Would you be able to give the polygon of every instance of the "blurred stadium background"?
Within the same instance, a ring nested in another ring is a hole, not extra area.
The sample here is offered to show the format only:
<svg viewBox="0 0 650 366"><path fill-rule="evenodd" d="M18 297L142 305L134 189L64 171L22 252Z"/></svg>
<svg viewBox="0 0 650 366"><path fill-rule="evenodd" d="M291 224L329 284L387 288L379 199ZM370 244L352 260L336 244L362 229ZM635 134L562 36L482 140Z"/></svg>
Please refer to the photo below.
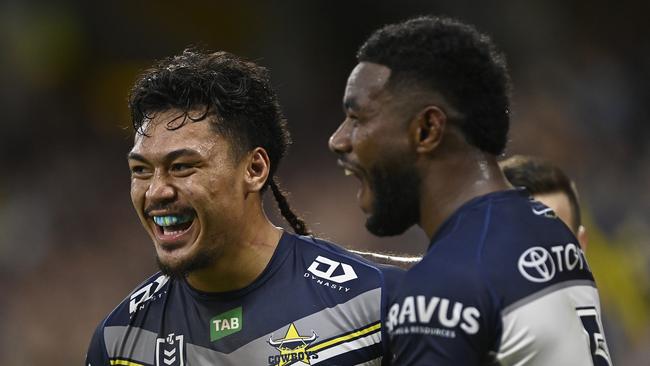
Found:
<svg viewBox="0 0 650 366"><path fill-rule="evenodd" d="M649 6L648 1L469 1L243 1L143 1L69 2L6 0L0 1L0 344L0 365L81 365L91 333L100 320L143 279L155 270L152 246L130 205L128 172L125 157L131 143L126 96L137 74L154 60L177 53L190 44L234 52L269 67L296 142L278 173L295 206L320 235L358 249L389 250L415 254L425 250L426 238L416 229L396 238L376 239L361 229L364 219L356 204L357 180L345 178L327 149L327 140L342 118L341 105L342 91L358 45L378 26L420 14L443 14L457 17L492 35L507 56L514 81L514 116L508 155L519 153L539 155L558 163L579 185L591 241L588 256L601 290L607 338L616 365L647 365L650 352L650 124L647 120L650 75ZM274 201L267 201L267 210L275 212Z"/></svg>

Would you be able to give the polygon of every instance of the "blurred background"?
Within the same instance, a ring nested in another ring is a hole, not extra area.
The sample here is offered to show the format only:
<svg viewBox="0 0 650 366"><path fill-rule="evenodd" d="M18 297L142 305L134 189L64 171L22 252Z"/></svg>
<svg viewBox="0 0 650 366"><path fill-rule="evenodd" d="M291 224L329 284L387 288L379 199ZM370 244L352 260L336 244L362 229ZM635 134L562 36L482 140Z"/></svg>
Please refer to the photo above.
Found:
<svg viewBox="0 0 650 366"><path fill-rule="evenodd" d="M132 210L129 195L129 175L125 157L132 143L126 97L137 75L155 60L177 53L190 45L229 51L253 60L269 68L294 137L294 146L278 172L294 206L319 235L354 248L418 254L425 250L428 239L416 228L399 237L377 239L363 229L364 218L356 203L357 180L344 177L327 148L327 139L343 118L341 99L347 75L355 64L355 49L379 26L420 14L443 14L459 18L490 34L507 55L514 83L514 117L507 156L517 153L540 155L558 164L578 183L591 244L587 254L601 291L606 333L615 365L647 365L650 349L650 123L646 119L650 96L649 2L589 0L580 1L514 0L473 1L465 0L425 1L214 1L65 1L1 0L0 5L0 263L0 365L81 365L93 329L134 287L156 270L152 245ZM267 198L266 207L280 226L285 224L275 213L275 203Z"/></svg>

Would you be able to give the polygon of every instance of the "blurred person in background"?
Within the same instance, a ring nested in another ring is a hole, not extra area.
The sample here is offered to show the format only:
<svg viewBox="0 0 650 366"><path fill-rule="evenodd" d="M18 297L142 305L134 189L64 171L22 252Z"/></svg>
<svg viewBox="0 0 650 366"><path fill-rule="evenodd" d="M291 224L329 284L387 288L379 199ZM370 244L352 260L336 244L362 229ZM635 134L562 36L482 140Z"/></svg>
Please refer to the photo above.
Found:
<svg viewBox="0 0 650 366"><path fill-rule="evenodd" d="M504 59L488 37L470 26L448 18L422 17L386 26L374 32L357 52L358 63L349 76L343 100L345 119L330 139L330 149L339 156L338 162L347 175L357 176L361 185L357 197L360 207L367 214L366 229L378 236L397 235L417 223L431 240L423 260L409 270L396 294L392 296L386 323L394 365L476 365L488 363L542 365L562 364L581 365L610 365L607 346L602 333L599 298L593 277L571 231L541 203L529 200L526 190L513 190L496 162L506 145L510 114L509 79Z"/></svg>
<svg viewBox="0 0 650 366"><path fill-rule="evenodd" d="M549 207L572 231L576 236L582 249L586 251L588 242L586 230L582 223L577 189L575 185L561 169L548 161L537 157L519 155L515 155L499 163L507 179L513 186L526 188L528 192L532 194L534 198Z"/></svg>
<svg viewBox="0 0 650 366"><path fill-rule="evenodd" d="M277 168L289 145L289 134L265 68L225 52L209 53L187 50L181 54L164 60L145 72L134 85L129 102L135 133L134 146L127 156L131 174L131 199L141 223L153 241L160 271L135 289L95 330L87 355L87 365L201 365L232 364L240 365L337 364L379 364L383 353L380 319L386 296L385 286L398 278L401 270L385 268L381 270L333 244L311 237L303 221L292 212L274 177ZM299 236L284 231L270 222L262 206L262 194L269 186L272 190L283 215Z"/></svg>

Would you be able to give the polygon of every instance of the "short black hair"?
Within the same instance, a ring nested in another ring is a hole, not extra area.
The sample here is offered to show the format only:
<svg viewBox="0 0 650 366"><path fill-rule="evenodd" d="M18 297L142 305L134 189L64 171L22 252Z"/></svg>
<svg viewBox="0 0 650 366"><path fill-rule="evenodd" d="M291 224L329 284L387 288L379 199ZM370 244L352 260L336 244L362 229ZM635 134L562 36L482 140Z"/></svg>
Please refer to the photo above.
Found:
<svg viewBox="0 0 650 366"><path fill-rule="evenodd" d="M370 62L384 65L391 69L390 85L403 85L405 81L411 84L419 85L441 94L462 116L457 119L461 130L469 144L496 156L502 154L506 146L510 116L510 82L504 55L500 53L487 35L480 33L472 26L450 18L428 16L411 19L400 23L388 25L374 32L360 48L357 54L358 62Z"/></svg>
<svg viewBox="0 0 650 366"><path fill-rule="evenodd" d="M173 109L179 110L181 115L167 123L167 128L171 130L180 128L187 123L208 120L216 132L229 139L234 159L239 160L248 152L257 147L261 147L266 150L270 161L269 179L264 183L263 190L270 185L281 212L298 234L309 234L304 222L291 211L286 198L281 190L275 177L275 173L291 142L286 120L284 119L276 94L271 85L269 74L266 68L227 52L208 52L195 49L187 49L178 55L163 59L142 74L136 82L130 93L129 104L135 133L147 135L143 127L147 119L152 118L155 113Z"/></svg>
<svg viewBox="0 0 650 366"><path fill-rule="evenodd" d="M581 224L581 216L577 190L575 185L559 167L546 160L536 157L515 155L499 163L506 177L511 184L515 186L525 187L532 194L544 194L560 192L565 194L570 202L573 219L572 227L576 232Z"/></svg>

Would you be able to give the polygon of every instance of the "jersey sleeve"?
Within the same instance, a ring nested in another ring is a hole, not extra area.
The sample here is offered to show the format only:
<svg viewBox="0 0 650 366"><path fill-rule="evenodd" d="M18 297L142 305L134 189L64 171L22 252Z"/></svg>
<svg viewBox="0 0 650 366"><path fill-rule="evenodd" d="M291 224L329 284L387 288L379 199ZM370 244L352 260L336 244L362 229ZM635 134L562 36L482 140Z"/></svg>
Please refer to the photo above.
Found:
<svg viewBox="0 0 650 366"><path fill-rule="evenodd" d="M90 344L87 352L86 357L85 366L109 366L110 364L107 353L103 338L103 321L96 329L92 336Z"/></svg>
<svg viewBox="0 0 650 366"><path fill-rule="evenodd" d="M550 289L543 294L526 299L505 309L503 313L503 332L497 357L501 364L509 365L525 359L533 365L567 364L574 365L594 365L599 366L612 365L602 329L597 289L587 284L575 284L561 288Z"/></svg>

